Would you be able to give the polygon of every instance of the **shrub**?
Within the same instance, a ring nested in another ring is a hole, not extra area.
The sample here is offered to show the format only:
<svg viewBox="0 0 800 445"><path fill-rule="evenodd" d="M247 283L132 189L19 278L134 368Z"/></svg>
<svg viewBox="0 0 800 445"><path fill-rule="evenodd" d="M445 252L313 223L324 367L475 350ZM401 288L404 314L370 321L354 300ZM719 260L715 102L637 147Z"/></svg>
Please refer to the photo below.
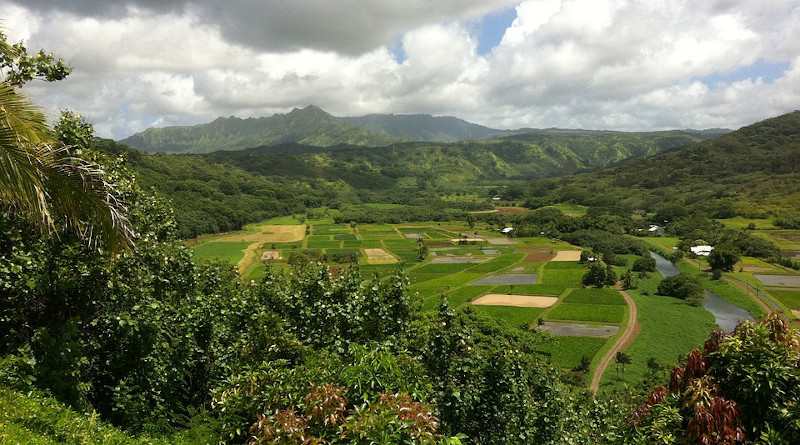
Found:
<svg viewBox="0 0 800 445"><path fill-rule="evenodd" d="M687 300L691 298L698 298L702 299L703 292L703 288L697 278L693 276L682 273L681 274L666 278L658 285L657 290L658 294L683 300Z"/></svg>
<svg viewBox="0 0 800 445"><path fill-rule="evenodd" d="M639 272L652 272L656 270L656 260L649 256L641 256L636 259L632 267L632 271Z"/></svg>

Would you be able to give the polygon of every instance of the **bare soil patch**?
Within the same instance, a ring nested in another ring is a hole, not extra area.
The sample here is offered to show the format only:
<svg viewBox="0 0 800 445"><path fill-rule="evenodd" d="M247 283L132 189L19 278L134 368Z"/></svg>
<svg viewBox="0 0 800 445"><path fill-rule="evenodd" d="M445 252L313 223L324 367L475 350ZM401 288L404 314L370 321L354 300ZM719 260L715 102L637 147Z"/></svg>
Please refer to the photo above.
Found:
<svg viewBox="0 0 800 445"><path fill-rule="evenodd" d="M257 232L253 233L239 234L234 233L215 239L218 241L246 241L254 243L294 242L303 240L305 236L305 225L263 225L257 227Z"/></svg>
<svg viewBox="0 0 800 445"><path fill-rule="evenodd" d="M423 245L427 247L438 247L451 246L454 244L451 242L436 242L432 241L430 242L423 242Z"/></svg>
<svg viewBox="0 0 800 445"><path fill-rule="evenodd" d="M547 262L552 260L556 256L552 254L531 254L527 255L523 260L525 262Z"/></svg>
<svg viewBox="0 0 800 445"><path fill-rule="evenodd" d="M586 337L603 338L609 338L618 333L620 328L614 325L590 325L579 323L555 322L545 322L537 329L549 332L555 335L564 336Z"/></svg>
<svg viewBox="0 0 800 445"><path fill-rule="evenodd" d="M370 264L389 264L396 263L397 259L383 249L379 248L369 248L364 250L367 256L367 262Z"/></svg>
<svg viewBox="0 0 800 445"><path fill-rule="evenodd" d="M496 207L497 213L504 215L520 215L528 213L528 209L521 207Z"/></svg>
<svg viewBox="0 0 800 445"><path fill-rule="evenodd" d="M448 264L465 263L482 263L488 260L484 258L462 257L438 257L431 260L430 263Z"/></svg>
<svg viewBox="0 0 800 445"><path fill-rule="evenodd" d="M277 260L280 259L280 252L275 250L265 250L267 251L263 251L260 259L263 261Z"/></svg>
<svg viewBox="0 0 800 445"><path fill-rule="evenodd" d="M486 255L499 255L502 253L498 250L494 249L482 249L481 252Z"/></svg>
<svg viewBox="0 0 800 445"><path fill-rule="evenodd" d="M478 298L471 303L474 305L507 306L545 308L553 305L558 299L558 297L547 296L529 295L497 294L488 294Z"/></svg>
<svg viewBox="0 0 800 445"><path fill-rule="evenodd" d="M558 251L552 261L557 262L578 261L580 260L581 250L575 250L571 251Z"/></svg>
<svg viewBox="0 0 800 445"><path fill-rule="evenodd" d="M424 235L417 233L407 233L403 235L405 236L403 237L410 239L423 239L424 237Z"/></svg>
<svg viewBox="0 0 800 445"><path fill-rule="evenodd" d="M507 245L518 244L518 241L516 239L506 238L487 238L486 240L489 244L502 245Z"/></svg>
<svg viewBox="0 0 800 445"><path fill-rule="evenodd" d="M516 249L519 251L524 253L551 254L553 249L550 247L542 247L534 248L523 247Z"/></svg>
<svg viewBox="0 0 800 445"><path fill-rule="evenodd" d="M498 274L496 275L489 275L470 283L470 285L510 285L533 284L537 284L538 276L535 274Z"/></svg>

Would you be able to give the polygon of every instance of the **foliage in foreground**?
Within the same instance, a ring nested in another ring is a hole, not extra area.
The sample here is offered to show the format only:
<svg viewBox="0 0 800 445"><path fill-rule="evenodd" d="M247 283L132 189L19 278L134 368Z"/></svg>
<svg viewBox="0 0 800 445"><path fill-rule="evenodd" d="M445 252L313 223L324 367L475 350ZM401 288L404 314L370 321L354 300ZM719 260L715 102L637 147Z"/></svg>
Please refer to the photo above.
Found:
<svg viewBox="0 0 800 445"><path fill-rule="evenodd" d="M673 369L668 387L656 387L647 399L630 417L636 432L636 443L655 443L674 444L693 443L712 444L759 443L776 445L798 443L800 439L800 336L780 313L772 313L759 324L743 321L731 334L725 335L719 331L714 332L706 342L702 351L694 350L686 358L685 366Z"/></svg>

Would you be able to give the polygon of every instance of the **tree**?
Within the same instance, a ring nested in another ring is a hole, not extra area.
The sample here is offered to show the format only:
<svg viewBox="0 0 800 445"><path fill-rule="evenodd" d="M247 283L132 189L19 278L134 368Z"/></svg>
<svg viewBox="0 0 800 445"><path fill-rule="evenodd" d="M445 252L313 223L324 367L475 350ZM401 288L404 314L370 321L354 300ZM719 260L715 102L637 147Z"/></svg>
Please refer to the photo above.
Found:
<svg viewBox="0 0 800 445"><path fill-rule="evenodd" d="M22 44L10 45L0 32L0 68L4 76L0 86L0 203L23 214L43 232L58 234L57 228L66 227L94 246L104 246L109 253L131 249L132 232L124 213L124 207L114 186L105 180L105 172L98 165L73 156L70 151L71 147L58 140L55 133L47 126L44 116L16 89L34 78L50 81L63 79L70 71L63 63L41 53L28 57ZM74 116L66 115L63 119L70 121Z"/></svg>
<svg viewBox="0 0 800 445"><path fill-rule="evenodd" d="M730 245L724 244L715 247L708 256L708 262L712 269L713 270L720 270L724 272L732 272L736 264L740 259L740 255L738 249Z"/></svg>
<svg viewBox="0 0 800 445"><path fill-rule="evenodd" d="M639 257L635 260L631 270L638 272L652 272L656 270L656 262L654 258L647 256L648 257Z"/></svg>
<svg viewBox="0 0 800 445"><path fill-rule="evenodd" d="M638 286L636 280L633 275L631 270L629 270L623 275L622 280L622 288L625 290L634 289Z"/></svg>
<svg viewBox="0 0 800 445"><path fill-rule="evenodd" d="M613 269L610 265L605 265L599 262L592 262L590 265L588 270L582 279L582 284L585 286L592 286L600 288L606 285L614 285L617 280L617 276Z"/></svg>
<svg viewBox="0 0 800 445"><path fill-rule="evenodd" d="M606 266L598 262L593 262L595 263L591 263L588 270L582 279L582 284L585 286L592 286L600 288L604 286L606 281Z"/></svg>
<svg viewBox="0 0 800 445"><path fill-rule="evenodd" d="M625 365L632 363L632 360L630 356L619 350L614 357L614 360L616 364L617 372L618 376L620 376L620 370L621 372L621 377L618 378L624 378Z"/></svg>
<svg viewBox="0 0 800 445"><path fill-rule="evenodd" d="M684 300L698 298L702 298L703 288L697 279L693 276L682 273L681 274L665 278L657 287L657 294L667 296Z"/></svg>

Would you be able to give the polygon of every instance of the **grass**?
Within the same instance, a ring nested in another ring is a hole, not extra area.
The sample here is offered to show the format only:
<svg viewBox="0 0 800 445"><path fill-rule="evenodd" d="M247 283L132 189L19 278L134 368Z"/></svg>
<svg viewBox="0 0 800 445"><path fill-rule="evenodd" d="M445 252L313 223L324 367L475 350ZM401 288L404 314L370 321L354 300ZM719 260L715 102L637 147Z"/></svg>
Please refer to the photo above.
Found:
<svg viewBox="0 0 800 445"><path fill-rule="evenodd" d="M463 286L447 293L446 295L452 307L456 307L466 303L471 299L473 299L492 290L492 286Z"/></svg>
<svg viewBox="0 0 800 445"><path fill-rule="evenodd" d="M234 265L238 263L244 256L244 250L252 243L244 241L216 242L216 241L199 245L193 248L195 258L200 259L218 259Z"/></svg>
<svg viewBox="0 0 800 445"><path fill-rule="evenodd" d="M547 263L544 268L540 279L542 283L563 283L574 284L580 287L582 278L586 273L586 269L582 268L554 268L550 265L559 263L557 263Z"/></svg>
<svg viewBox="0 0 800 445"><path fill-rule="evenodd" d="M307 245L308 248L324 249L329 248L342 248L342 241L334 240L308 240Z"/></svg>
<svg viewBox="0 0 800 445"><path fill-rule="evenodd" d="M487 262L476 265L469 271L479 273L488 273L495 272L510 266L519 261L525 256L522 254L511 254L507 255L502 255Z"/></svg>
<svg viewBox="0 0 800 445"><path fill-rule="evenodd" d="M676 364L678 355L684 355L696 347L701 346L715 326L714 316L701 307L694 307L674 298L655 295L656 287L662 278L657 272L649 278L639 280L639 288L628 291L637 306L639 321L641 328L632 345L624 352L632 358L632 363L626 366L623 381L618 381L615 376L614 365L610 366L601 381L600 389L608 389L624 383L630 385L640 382L648 370L647 361L651 357L664 367ZM652 295L644 295L643 292L647 292Z"/></svg>
<svg viewBox="0 0 800 445"><path fill-rule="evenodd" d="M446 263L432 264L428 263L414 270L414 272L423 273L453 273L462 271L476 265L473 263L456 263L448 264Z"/></svg>
<svg viewBox="0 0 800 445"><path fill-rule="evenodd" d="M534 321L539 314L545 309L541 308L516 307L508 306L489 306L473 305L471 306L476 312L488 315L495 318L500 319L513 326L520 326Z"/></svg>
<svg viewBox="0 0 800 445"><path fill-rule="evenodd" d="M785 305L791 308L796 310L800 309L800 289L793 290L768 290L767 292L775 298L781 301Z"/></svg>
<svg viewBox="0 0 800 445"><path fill-rule="evenodd" d="M772 219L756 219L740 217L736 217L734 218L720 219L719 221L728 228L737 229L746 229L752 222L757 230L767 230L778 229L778 227L774 225Z"/></svg>
<svg viewBox="0 0 800 445"><path fill-rule="evenodd" d="M560 368L569 369L579 366L582 355L592 359L607 341L607 339L600 338L582 337L554 336L554 341L537 346L536 350L549 357L553 364Z"/></svg>
<svg viewBox="0 0 800 445"><path fill-rule="evenodd" d="M616 289L594 289L580 288L574 290L567 295L563 300L564 303L577 304L596 304L607 305L626 306L625 300Z"/></svg>
<svg viewBox="0 0 800 445"><path fill-rule="evenodd" d="M627 308L622 306L590 304L580 304L560 303L552 308L545 316L547 320L596 322L603 323L620 324L624 318Z"/></svg>
<svg viewBox="0 0 800 445"><path fill-rule="evenodd" d="M567 289L567 285L561 284L524 284L520 285L503 285L497 286L492 289L492 292L497 293L515 294L534 295L545 295L558 296L564 293Z"/></svg>
<svg viewBox="0 0 800 445"><path fill-rule="evenodd" d="M0 430L0 443L38 445L63 443L93 445L98 444L163 444L216 443L219 434L202 427L158 438L144 436L133 437L100 420L96 414L81 414L52 399L36 395L25 395L4 387L0 387Z"/></svg>

